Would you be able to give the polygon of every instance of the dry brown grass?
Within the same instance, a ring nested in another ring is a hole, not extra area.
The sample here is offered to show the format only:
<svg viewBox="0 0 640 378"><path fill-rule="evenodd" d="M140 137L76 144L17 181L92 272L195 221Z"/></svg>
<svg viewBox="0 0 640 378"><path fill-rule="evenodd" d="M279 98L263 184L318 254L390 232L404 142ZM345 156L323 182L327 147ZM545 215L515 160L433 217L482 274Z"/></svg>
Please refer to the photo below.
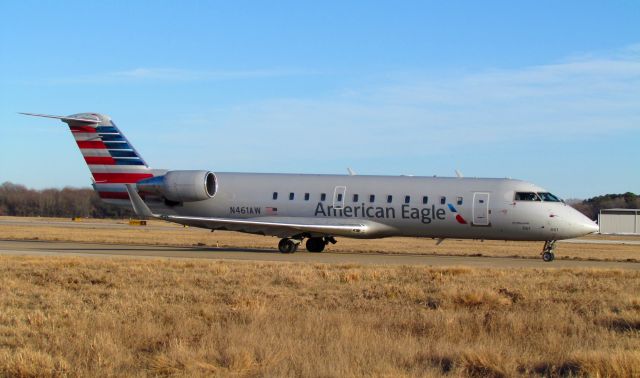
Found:
<svg viewBox="0 0 640 378"><path fill-rule="evenodd" d="M127 226L125 221L103 220L85 220L81 222L82 227L68 227L78 225L65 219L0 217L0 220L27 221L31 224L17 225L0 224L0 239L11 239L20 240L29 239L128 244L138 244L184 246L198 245L220 247L277 249L277 238L221 231L211 232L206 230L182 227L177 225L159 221L151 221L148 227ZM417 238L393 238L369 240L338 238L338 244L328 246L328 251L350 253L400 253L446 255L519 257L540 258L543 242L517 242L462 240L447 239L437 247L434 240ZM557 243L556 258L620 261L640 261L640 245L591 244ZM616 236L588 236L586 239L611 240ZM619 238L640 241L640 237L624 236ZM48 221L63 222L59 224L47 224ZM104 223L113 228L104 228Z"/></svg>
<svg viewBox="0 0 640 378"><path fill-rule="evenodd" d="M18 257L0 256L0 376L350 376L484 376L503 377L520 375L640 377L640 272L624 271L530 269L524 270L406 267L366 267L351 265L227 262L118 258Z"/></svg>

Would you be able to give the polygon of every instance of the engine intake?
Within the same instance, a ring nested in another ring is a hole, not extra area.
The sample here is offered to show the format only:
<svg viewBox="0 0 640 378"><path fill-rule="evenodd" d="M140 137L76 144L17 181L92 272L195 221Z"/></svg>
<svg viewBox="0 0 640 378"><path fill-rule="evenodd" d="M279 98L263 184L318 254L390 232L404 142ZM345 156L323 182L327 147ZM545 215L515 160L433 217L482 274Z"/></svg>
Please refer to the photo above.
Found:
<svg viewBox="0 0 640 378"><path fill-rule="evenodd" d="M159 195L171 201L178 202L192 202L205 200L211 198L215 195L217 185L215 176L211 171L189 170L178 170L174 171L169 171L164 175L154 177L137 182L136 187L141 192Z"/></svg>

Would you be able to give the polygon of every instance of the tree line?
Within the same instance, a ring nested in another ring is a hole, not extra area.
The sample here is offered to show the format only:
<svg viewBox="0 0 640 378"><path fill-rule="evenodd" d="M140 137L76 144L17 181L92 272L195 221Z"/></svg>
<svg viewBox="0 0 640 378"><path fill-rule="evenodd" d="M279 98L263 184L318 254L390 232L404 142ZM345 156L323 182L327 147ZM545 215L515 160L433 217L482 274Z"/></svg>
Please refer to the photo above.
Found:
<svg viewBox="0 0 640 378"><path fill-rule="evenodd" d="M97 192L90 188L76 188L66 187L62 189L52 189L34 190L21 185L5 182L0 187L0 215L21 216L66 217L116 218L126 218L134 216L132 210L106 203L99 198Z"/></svg>
<svg viewBox="0 0 640 378"><path fill-rule="evenodd" d="M21 185L5 182L0 187L0 215L21 216L70 217L113 218L128 218L134 215L131 209L110 205L101 200L96 192L89 188L71 188L34 190ZM593 220L597 219L598 214L601 209L616 208L631 208L640 209L640 196L633 193L629 192L622 194L607 194L580 201L574 201L569 204Z"/></svg>
<svg viewBox="0 0 640 378"><path fill-rule="evenodd" d="M571 205L591 219L596 220L601 209L621 208L626 209L640 209L640 196L630 192L622 194L609 194L593 197L580 202L572 203Z"/></svg>

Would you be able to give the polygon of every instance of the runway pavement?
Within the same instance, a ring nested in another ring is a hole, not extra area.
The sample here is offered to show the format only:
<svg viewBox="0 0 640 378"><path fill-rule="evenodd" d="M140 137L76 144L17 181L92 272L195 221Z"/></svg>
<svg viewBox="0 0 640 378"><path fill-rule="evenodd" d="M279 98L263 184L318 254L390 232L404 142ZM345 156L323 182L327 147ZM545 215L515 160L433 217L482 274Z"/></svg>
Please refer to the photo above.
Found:
<svg viewBox="0 0 640 378"><path fill-rule="evenodd" d="M5 218L0 218L0 226L4 225L9 226L30 226L39 227L46 226L64 228L107 229L131 229L132 227L125 221L115 221L103 222L91 220L87 220L73 221L64 219L40 218L13 218L7 217ZM182 226L168 223L152 223L154 224L145 226L145 229L159 230L170 229L176 230L182 228ZM209 232L209 230L203 230L203 232Z"/></svg>
<svg viewBox="0 0 640 378"><path fill-rule="evenodd" d="M388 265L460 266L485 268L575 268L616 269L640 270L640 263L626 262L556 260L547 264L540 259L489 257L446 256L403 254L351 253L312 253L301 251L291 254L282 254L274 250L262 249L243 249L204 247L181 247L107 244L37 241L18 241L0 240L0 255L61 256L122 257L167 258L188 258L226 260L319 263L339 264Z"/></svg>
<svg viewBox="0 0 640 378"><path fill-rule="evenodd" d="M89 219L83 219L77 222L65 219L53 218L26 218L0 217L0 226L4 225L9 226L44 226L64 228L104 229L130 229L133 227L123 221L110 221L106 222ZM632 235L620 235L615 239L594 239L589 237L563 240L557 241L560 243L585 244L618 245L640 245L640 238ZM155 221L149 225L145 226L145 229L152 230L178 230L183 227L175 224ZM209 230L196 228L190 228L190 232L209 232Z"/></svg>
<svg viewBox="0 0 640 378"><path fill-rule="evenodd" d="M616 239L604 239L600 240L598 239L594 239L576 238L574 239L558 240L559 243L587 244L620 245L640 245L640 240Z"/></svg>

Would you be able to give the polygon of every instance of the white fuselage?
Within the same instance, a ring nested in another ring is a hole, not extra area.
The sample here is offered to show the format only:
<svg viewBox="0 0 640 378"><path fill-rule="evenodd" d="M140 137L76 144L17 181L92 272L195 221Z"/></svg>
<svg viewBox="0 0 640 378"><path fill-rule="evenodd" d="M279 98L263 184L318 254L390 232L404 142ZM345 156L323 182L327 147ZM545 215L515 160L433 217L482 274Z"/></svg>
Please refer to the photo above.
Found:
<svg viewBox="0 0 640 378"><path fill-rule="evenodd" d="M597 231L597 225L576 210L560 201L516 200L516 193L547 193L544 189L524 181L509 179L418 177L410 176L372 176L231 173L216 173L217 191L212 199L171 206L150 202L151 207L163 213L188 216L246 219L304 218L325 219L329 223L347 219L361 221L367 224L369 230L364 234L342 236L369 238L396 236L514 240L555 240L577 237Z"/></svg>

